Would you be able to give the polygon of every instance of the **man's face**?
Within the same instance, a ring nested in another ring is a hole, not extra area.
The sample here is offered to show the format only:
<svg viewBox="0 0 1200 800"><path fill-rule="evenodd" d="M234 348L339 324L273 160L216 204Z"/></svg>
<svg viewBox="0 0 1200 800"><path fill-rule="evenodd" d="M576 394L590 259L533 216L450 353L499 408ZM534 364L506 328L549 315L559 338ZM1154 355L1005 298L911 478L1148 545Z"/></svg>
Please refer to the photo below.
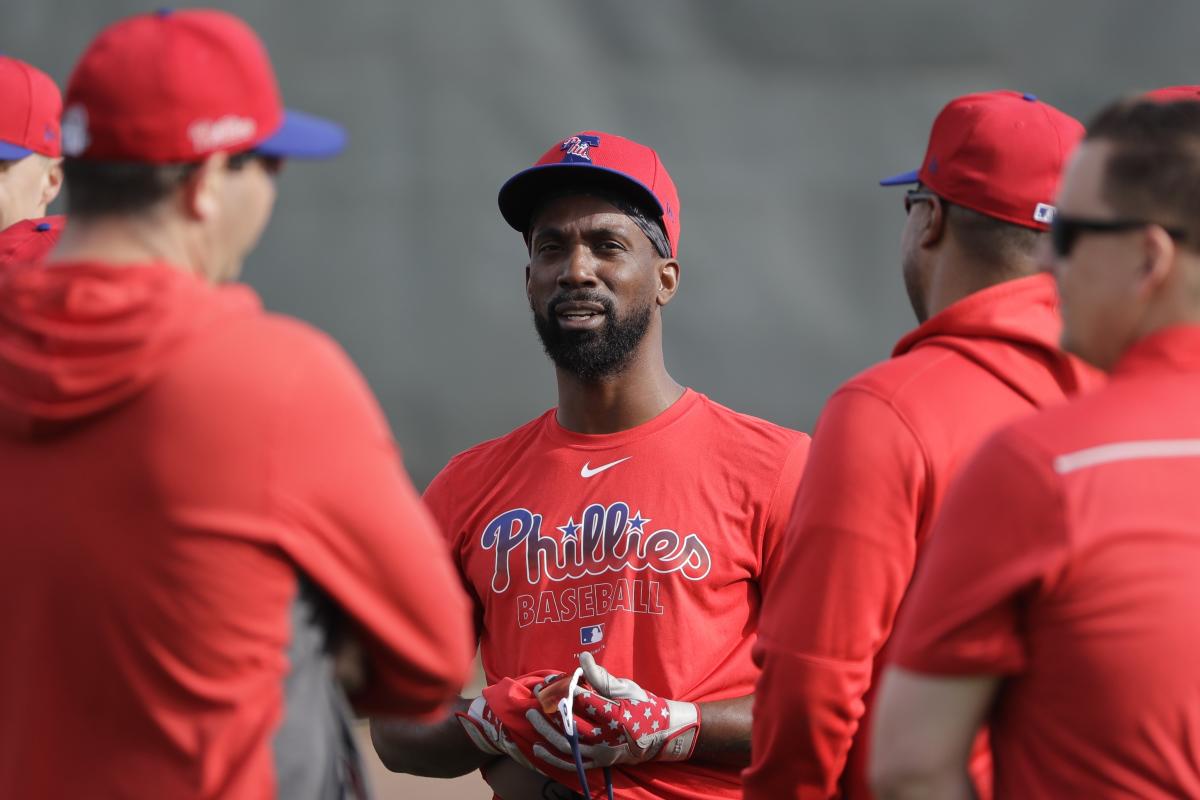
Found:
<svg viewBox="0 0 1200 800"><path fill-rule="evenodd" d="M627 366L655 319L659 296L658 266L664 262L640 228L626 215L604 200L586 195L571 195L549 202L533 220L530 233L530 262L527 273L527 292L537 331L548 355L558 367L589 382L620 373Z"/></svg>
<svg viewBox="0 0 1200 800"><path fill-rule="evenodd" d="M1047 256L1043 264L1054 273L1059 289L1064 325L1062 345L1068 351L1103 369L1111 368L1135 337L1142 304L1138 298L1145 257L1142 228L1117 233L1080 233L1066 257ZM1102 199L1104 170L1113 145L1104 141L1085 141L1077 150L1064 175L1056 210L1063 219L1114 220L1121 216Z"/></svg>
<svg viewBox="0 0 1200 800"><path fill-rule="evenodd" d="M58 181L54 185L54 192L49 189L50 171L57 168L57 161L34 154L15 161L0 161L0 230L23 220L44 216L45 206L57 191Z"/></svg>

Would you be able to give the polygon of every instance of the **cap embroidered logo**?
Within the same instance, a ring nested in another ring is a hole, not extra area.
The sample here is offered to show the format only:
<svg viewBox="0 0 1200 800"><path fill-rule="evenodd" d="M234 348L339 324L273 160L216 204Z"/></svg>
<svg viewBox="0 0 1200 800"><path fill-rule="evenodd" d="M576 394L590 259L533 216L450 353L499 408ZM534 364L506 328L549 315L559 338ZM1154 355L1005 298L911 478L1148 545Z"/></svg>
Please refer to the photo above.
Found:
<svg viewBox="0 0 1200 800"><path fill-rule="evenodd" d="M591 163L592 159L589 153L590 147L600 147L600 140L598 136L582 134L570 137L562 143L561 148L565 153L562 163Z"/></svg>
<svg viewBox="0 0 1200 800"><path fill-rule="evenodd" d="M90 139L88 131L88 115L86 109L81 105L73 105L65 111L61 122L62 140L62 151L68 156L77 156L86 151L90 143Z"/></svg>

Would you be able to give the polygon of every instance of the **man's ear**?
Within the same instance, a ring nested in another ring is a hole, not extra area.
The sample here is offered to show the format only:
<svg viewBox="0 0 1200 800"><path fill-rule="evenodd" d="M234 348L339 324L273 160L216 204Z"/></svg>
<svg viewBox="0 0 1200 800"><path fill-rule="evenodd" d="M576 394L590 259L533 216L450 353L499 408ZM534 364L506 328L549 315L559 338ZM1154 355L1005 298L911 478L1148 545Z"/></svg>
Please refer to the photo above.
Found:
<svg viewBox="0 0 1200 800"><path fill-rule="evenodd" d="M49 158L42 186L40 205L47 206L55 200L61 191L63 183L62 158Z"/></svg>
<svg viewBox="0 0 1200 800"><path fill-rule="evenodd" d="M1138 299L1147 299L1158 291L1165 284L1171 280L1178 267L1177 261L1178 245L1162 227L1155 225L1148 225L1144 230L1142 237L1143 255L1143 262L1135 277Z"/></svg>
<svg viewBox="0 0 1200 800"><path fill-rule="evenodd" d="M183 186L182 204L184 212L192 219L198 221L211 220L219 214L221 207L221 194L227 171L228 154L218 152L206 157L189 176Z"/></svg>
<svg viewBox="0 0 1200 800"><path fill-rule="evenodd" d="M662 307L668 304L675 295L678 289L681 269L679 262L674 259L660 261L657 268L658 286L656 300L658 306Z"/></svg>
<svg viewBox="0 0 1200 800"><path fill-rule="evenodd" d="M918 240L921 247L930 247L936 245L945 236L946 227L947 206L941 198L935 195L930 198L928 203L921 204L928 207L928 212Z"/></svg>

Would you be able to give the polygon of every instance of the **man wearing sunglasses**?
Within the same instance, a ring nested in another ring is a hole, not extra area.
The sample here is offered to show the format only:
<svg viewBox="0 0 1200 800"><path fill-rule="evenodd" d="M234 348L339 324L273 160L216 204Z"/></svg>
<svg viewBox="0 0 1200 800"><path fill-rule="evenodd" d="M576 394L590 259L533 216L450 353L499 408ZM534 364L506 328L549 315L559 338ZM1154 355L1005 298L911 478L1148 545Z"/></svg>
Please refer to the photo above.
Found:
<svg viewBox="0 0 1200 800"><path fill-rule="evenodd" d="M865 763L873 680L886 657L885 642L948 482L974 447L1003 422L1061 400L1086 380L1084 369L1057 350L1060 325L1052 279L1036 274L1035 250L1046 234L1059 173L1083 129L1076 120L1029 95L1003 91L962 96L948 104L935 119L921 169L883 181L883 185L916 185L903 197L907 218L901 238L903 277L919 326L899 341L890 360L866 370L833 393L817 424L812 453L791 519L780 576L767 594L756 654L764 669L755 695L753 764L744 774L747 798L866 797ZM982 747L972 767L977 775L987 776L987 750Z"/></svg>
<svg viewBox="0 0 1200 800"><path fill-rule="evenodd" d="M362 653L349 698L358 710L420 717L438 713L470 672L469 608L439 534L402 468L382 415L359 373L332 340L298 321L265 313L252 289L234 282L270 217L280 159L333 157L345 144L339 125L284 109L265 48L246 23L221 11L191 10L140 15L110 25L89 46L70 77L62 126L69 224L50 263L12 266L0 277L0 627L6 635L0 677L0 797L347 798L366 794L344 694L334 679L335 658L349 651Z"/></svg>
<svg viewBox="0 0 1200 800"><path fill-rule="evenodd" d="M10 264L38 260L55 245L62 228L62 216L46 217L46 209L58 194L62 184L60 130L61 98L59 89L46 74L26 63L0 54L0 267Z"/></svg>
<svg viewBox="0 0 1200 800"><path fill-rule="evenodd" d="M951 768L982 720L989 720L996 759L996 797L1174 798L1200 796L1200 640L1194 630L1200 614L1200 517L1197 513L1200 460L1200 173L1200 103L1131 100L1111 105L1092 122L1064 177L1054 228L1053 270L1062 296L1065 347L1112 374L1107 387L1004 428L974 456L951 491L896 631L892 662L881 689L873 771L882 794L895 798L962 796L963 782Z"/></svg>

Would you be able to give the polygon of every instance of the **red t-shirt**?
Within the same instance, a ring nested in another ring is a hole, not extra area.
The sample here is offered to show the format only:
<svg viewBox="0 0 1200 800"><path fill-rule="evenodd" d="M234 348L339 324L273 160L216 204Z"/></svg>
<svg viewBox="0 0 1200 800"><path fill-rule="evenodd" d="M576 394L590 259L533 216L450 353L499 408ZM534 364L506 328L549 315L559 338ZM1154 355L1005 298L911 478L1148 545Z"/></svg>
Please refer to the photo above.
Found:
<svg viewBox="0 0 1200 800"><path fill-rule="evenodd" d="M928 674L1005 676L991 719L997 798L1173 798L1200 795L1200 557L1200 325L1165 329L1138 342L1123 356L1107 388L1014 425L994 437L970 463L950 493L896 630L893 661L907 670Z"/></svg>
<svg viewBox="0 0 1200 800"><path fill-rule="evenodd" d="M1057 298L1052 278L1041 275L1003 283L970 295L937 314L901 340L892 359L872 367L844 384L829 400L816 427L811 455L792 518L775 591L768 596L756 652L764 668L756 696L753 764L744 774L747 798L827 798L840 790L849 798L870 797L864 773L872 681L887 655L882 650L910 578L915 561L949 482L975 447L1004 422L1056 402L1095 378L1091 371L1059 351ZM972 764L980 790L986 793L989 761L981 745Z"/></svg>
<svg viewBox="0 0 1200 800"><path fill-rule="evenodd" d="M365 645L369 689L354 699L360 710L384 714L427 715L443 707L469 673L472 650L468 605L439 533L404 472L382 414L361 377L335 342L301 322L265 313L250 288L213 287L167 264L15 266L0 273L0 574L0 798L169 798L179 800L330 796L354 750L342 737L344 701L330 682L329 641L342 629Z"/></svg>
<svg viewBox="0 0 1200 800"><path fill-rule="evenodd" d="M483 664L489 682L542 669L571 670L585 648L615 675L631 678L659 696L698 703L751 694L757 672L750 657L763 592L773 575L774 559L808 450L808 436L725 408L689 389L670 408L643 425L612 435L581 435L560 427L553 410L503 437L457 455L429 486L424 498L446 534L468 590L475 600ZM689 763L654 763L613 772L618 796L625 798L740 798L738 769Z"/></svg>
<svg viewBox="0 0 1200 800"><path fill-rule="evenodd" d="M0 231L0 268L16 264L37 262L43 260L55 246L61 235L66 219L60 215L20 221Z"/></svg>

